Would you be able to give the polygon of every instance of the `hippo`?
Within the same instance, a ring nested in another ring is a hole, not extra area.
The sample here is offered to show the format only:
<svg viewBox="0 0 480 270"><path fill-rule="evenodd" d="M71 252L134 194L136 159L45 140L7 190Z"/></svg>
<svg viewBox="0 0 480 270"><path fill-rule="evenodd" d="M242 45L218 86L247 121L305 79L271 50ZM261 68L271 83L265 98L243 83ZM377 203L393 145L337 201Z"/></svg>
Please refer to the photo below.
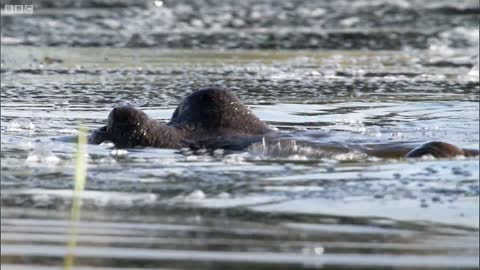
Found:
<svg viewBox="0 0 480 270"><path fill-rule="evenodd" d="M99 144L105 141L110 141L118 148L151 147L177 149L187 148L195 150L206 149L242 150L257 142L267 139L271 140L281 140L290 136L271 128L256 116L246 107L232 91L221 87L210 87L197 90L186 97L175 110L169 122L165 124L151 118L145 113L129 104L120 105L112 109L108 116L107 124L93 131L88 137L88 143L93 144ZM458 156L478 156L480 151L471 149L463 149L445 142L431 141L416 146L409 143L394 143L351 146L351 150L359 151L372 156L393 158L398 157L416 158L428 155L438 158L446 158Z"/></svg>

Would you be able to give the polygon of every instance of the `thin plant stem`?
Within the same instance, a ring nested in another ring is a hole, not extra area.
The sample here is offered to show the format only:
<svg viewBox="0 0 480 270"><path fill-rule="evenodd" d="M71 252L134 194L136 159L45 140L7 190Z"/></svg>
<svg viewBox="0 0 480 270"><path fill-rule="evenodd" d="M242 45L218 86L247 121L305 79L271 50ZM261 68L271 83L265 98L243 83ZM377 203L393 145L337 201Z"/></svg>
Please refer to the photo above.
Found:
<svg viewBox="0 0 480 270"><path fill-rule="evenodd" d="M71 210L71 223L67 248L67 252L64 258L64 269L69 270L73 268L74 264L75 254L74 254L77 241L77 224L80 219L81 209L81 195L84 190L85 185L86 181L87 163L86 149L87 141L86 132L83 124L81 124L79 130L78 140L75 157L75 179L73 195L73 200Z"/></svg>

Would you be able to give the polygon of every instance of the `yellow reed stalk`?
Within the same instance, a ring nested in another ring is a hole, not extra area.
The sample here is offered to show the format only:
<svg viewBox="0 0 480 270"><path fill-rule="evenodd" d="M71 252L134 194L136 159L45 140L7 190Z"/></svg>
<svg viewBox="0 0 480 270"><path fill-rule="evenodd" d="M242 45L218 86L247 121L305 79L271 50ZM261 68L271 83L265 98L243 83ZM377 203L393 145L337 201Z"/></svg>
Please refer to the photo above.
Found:
<svg viewBox="0 0 480 270"><path fill-rule="evenodd" d="M83 125L80 123L79 131L78 140L75 157L75 180L73 196L73 200L71 210L71 225L69 235L68 248L67 253L64 258L64 269L69 270L73 268L74 264L74 257L75 259L74 251L76 246L77 238L77 224L80 219L81 203L81 194L84 190L86 179L87 165L86 146L87 142L86 131Z"/></svg>

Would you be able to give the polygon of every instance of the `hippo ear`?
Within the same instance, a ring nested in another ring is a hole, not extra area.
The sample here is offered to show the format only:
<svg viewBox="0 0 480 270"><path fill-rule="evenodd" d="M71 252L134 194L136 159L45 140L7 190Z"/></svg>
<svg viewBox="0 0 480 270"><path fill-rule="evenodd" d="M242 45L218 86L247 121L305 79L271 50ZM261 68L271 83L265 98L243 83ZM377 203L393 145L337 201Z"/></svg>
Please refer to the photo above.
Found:
<svg viewBox="0 0 480 270"><path fill-rule="evenodd" d="M464 151L454 145L443 142L433 141L434 142L429 142L422 145L413 149L405 155L408 157L420 157L430 155L436 158L444 158L453 157L457 156L464 155Z"/></svg>

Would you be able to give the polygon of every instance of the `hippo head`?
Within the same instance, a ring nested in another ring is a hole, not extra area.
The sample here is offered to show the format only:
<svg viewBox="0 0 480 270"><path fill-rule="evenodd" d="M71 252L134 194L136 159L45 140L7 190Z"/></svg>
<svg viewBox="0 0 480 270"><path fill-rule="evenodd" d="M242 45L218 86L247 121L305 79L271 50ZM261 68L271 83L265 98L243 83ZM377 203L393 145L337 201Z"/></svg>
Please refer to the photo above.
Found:
<svg viewBox="0 0 480 270"><path fill-rule="evenodd" d="M118 147L127 148L142 145L148 135L150 134L149 129L152 124L152 120L143 112L128 104L115 107L109 114L106 128L106 132L110 137L112 142Z"/></svg>

